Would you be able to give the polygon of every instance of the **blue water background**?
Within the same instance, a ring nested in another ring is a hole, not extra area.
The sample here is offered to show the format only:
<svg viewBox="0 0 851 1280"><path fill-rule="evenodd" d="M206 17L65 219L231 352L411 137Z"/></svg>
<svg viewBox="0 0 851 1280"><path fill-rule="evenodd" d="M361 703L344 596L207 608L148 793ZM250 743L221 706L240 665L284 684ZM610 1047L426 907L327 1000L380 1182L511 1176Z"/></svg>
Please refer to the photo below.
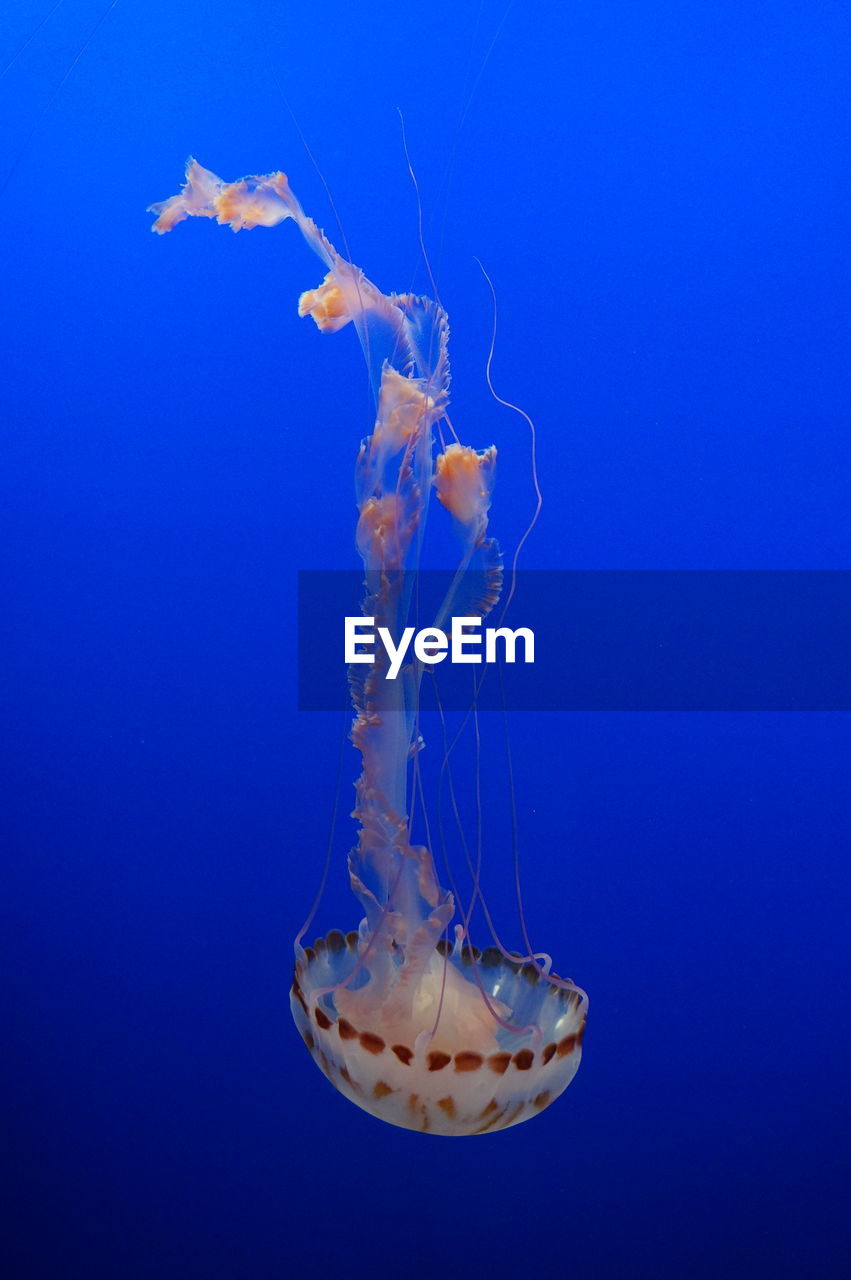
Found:
<svg viewBox="0 0 851 1280"><path fill-rule="evenodd" d="M317 885L334 805L341 718L295 711L295 571L353 565L353 454L370 421L366 376L353 333L324 337L295 315L296 297L323 273L291 226L239 235L198 220L154 238L144 207L177 191L188 153L227 178L284 168L306 208L339 240L327 199L282 98L285 92L333 193L354 258L386 290L427 289L396 107L402 108L423 201L427 243L452 325L454 420L464 441L501 451L491 527L511 550L533 507L526 424L490 399L484 379L492 306L474 254L492 274L500 308L494 382L536 420L545 506L524 558L531 568L848 568L849 12L841 3L523 3L312 5L118 2L50 101L103 7L98 0L67 0L0 83L3 199L3 806L3 1060L14 1277L274 1277L293 1274L637 1277L836 1277L849 1275L849 717L837 714L543 714L514 716L511 729L527 917L533 937L592 997L585 1053L576 1082L542 1118L495 1136L453 1143L383 1127L333 1092L303 1050L287 1012L292 942ZM517 945L501 747L486 778L486 889L510 943ZM358 918L343 879L354 756L346 747L329 892L316 925L352 927ZM50 6L13 0L0 17L0 53L10 56Z"/></svg>

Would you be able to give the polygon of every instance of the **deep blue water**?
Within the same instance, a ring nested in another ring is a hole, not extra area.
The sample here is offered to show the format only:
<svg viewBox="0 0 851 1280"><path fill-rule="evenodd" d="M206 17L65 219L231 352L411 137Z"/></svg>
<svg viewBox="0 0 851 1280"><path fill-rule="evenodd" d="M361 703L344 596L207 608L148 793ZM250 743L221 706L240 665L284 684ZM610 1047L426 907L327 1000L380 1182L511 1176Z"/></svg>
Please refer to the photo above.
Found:
<svg viewBox="0 0 851 1280"><path fill-rule="evenodd" d="M526 425L490 400L484 379L492 306L473 254L492 275L500 304L495 384L536 419L544 509L525 556L533 568L834 569L849 567L849 14L842 3L655 2L386 5L118 1L55 94L105 4L66 0L0 82L3 322L2 947L9 1277L272 1277L292 1274L638 1277L840 1277L851 1273L848 973L851 723L842 713L523 713L511 725L527 916L533 936L592 997L583 1064L567 1094L538 1120L481 1140L451 1143L384 1127L332 1092L304 1051L287 1012L292 940L316 890L333 810L341 718L295 710L295 572L354 566L352 464L370 419L365 373L353 334L320 337L294 306L322 272L291 226L239 235L196 221L159 240L144 208L177 191L187 153L227 178L284 168L306 208L335 235L334 218L283 98L287 98L333 193L354 258L384 289L427 288L396 108L402 108L424 207L426 240L452 326L454 421L465 441L501 451L491 526L510 551L533 506ZM515 945L504 785L488 777L487 891ZM354 755L347 747L324 927L357 921L343 878ZM6 62L51 7L47 0L12 0L0 17L0 62Z"/></svg>

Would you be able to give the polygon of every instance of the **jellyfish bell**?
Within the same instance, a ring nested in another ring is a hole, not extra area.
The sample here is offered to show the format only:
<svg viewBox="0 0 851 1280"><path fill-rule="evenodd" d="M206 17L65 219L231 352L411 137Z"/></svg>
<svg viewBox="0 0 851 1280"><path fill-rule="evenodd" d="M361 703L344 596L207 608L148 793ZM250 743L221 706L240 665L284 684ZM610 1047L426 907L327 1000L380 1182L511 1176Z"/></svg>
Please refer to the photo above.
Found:
<svg viewBox="0 0 851 1280"><path fill-rule="evenodd" d="M354 713L351 738L363 761L356 787L357 841L349 856L349 878L364 917L355 932L332 931L307 948L298 936L291 1002L294 1021L316 1063L336 1088L365 1111L400 1127L447 1135L479 1134L509 1127L543 1111L569 1085L579 1065L588 999L573 983L555 977L538 957L512 955L495 946L480 953L469 941L470 907L450 937L456 897L439 883L429 848L411 842L410 797L419 748L419 691L424 664L410 661L396 680L389 677L387 652L378 646L375 655L351 665L350 684ZM481 619L493 609L502 589L502 554L488 530L496 450L445 442L449 396L448 323L440 301L410 294L385 294L338 251L302 209L282 172L227 183L191 160L180 193L153 207L155 232L166 233L187 217L212 218L236 231L293 220L327 270L318 288L302 293L298 310L326 334L354 324L370 371L377 413L372 432L362 443L356 461L357 547L366 573L363 613L398 642L407 621L412 570L416 568L432 487L460 534L461 560L437 615ZM465 594L468 569L480 584L472 596ZM473 872L473 902L480 894L477 869Z"/></svg>
<svg viewBox="0 0 851 1280"><path fill-rule="evenodd" d="M332 931L297 957L291 1000L294 1020L311 1055L331 1083L351 1101L373 1115L398 1126L439 1135L460 1136L496 1132L543 1112L567 1087L578 1070L585 1019L584 998L577 988L549 980L535 964L506 959L496 947L480 953L460 941L440 943L429 955L403 1011L370 999L367 985L351 991L348 984L361 969L361 934ZM403 982L404 959L399 961L399 983Z"/></svg>

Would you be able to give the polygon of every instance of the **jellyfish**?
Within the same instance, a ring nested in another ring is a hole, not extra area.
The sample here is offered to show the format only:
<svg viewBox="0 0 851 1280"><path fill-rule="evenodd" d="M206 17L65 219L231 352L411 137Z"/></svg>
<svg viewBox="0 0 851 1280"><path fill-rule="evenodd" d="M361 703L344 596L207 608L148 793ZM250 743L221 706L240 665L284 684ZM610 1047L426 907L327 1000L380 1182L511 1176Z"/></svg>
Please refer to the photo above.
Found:
<svg viewBox="0 0 851 1280"><path fill-rule="evenodd" d="M468 935L469 912L451 929L457 903L439 881L431 849L414 842L410 823L412 762L420 748L418 705L423 664L411 660L396 679L389 679L387 649L377 644L372 657L351 665L349 679L354 715L350 736L361 757L361 771L355 785L357 837L348 859L350 885L364 915L356 929L329 932L307 947L297 937L291 1003L294 1021L312 1057L335 1088L371 1115L408 1129L449 1136L483 1134L509 1127L542 1112L569 1085L579 1066L588 1000L581 988L550 973L548 958L507 952L499 946L477 949ZM363 349L377 408L372 432L360 445L356 460L357 547L364 569L363 613L398 642L408 614L412 573L418 561L431 491L454 522L461 544L460 564L439 616L463 614L468 623L486 616L500 598L503 558L488 529L496 454L494 446L479 451L455 438L447 416L449 397L448 321L439 300L410 294L385 294L339 252L302 208L282 172L226 183L191 159L180 193L153 207L155 232L166 233L187 217L212 218L236 232L292 220L327 270L319 286L302 293L297 309L328 334L353 324ZM476 570L479 589L460 603L464 570Z"/></svg>

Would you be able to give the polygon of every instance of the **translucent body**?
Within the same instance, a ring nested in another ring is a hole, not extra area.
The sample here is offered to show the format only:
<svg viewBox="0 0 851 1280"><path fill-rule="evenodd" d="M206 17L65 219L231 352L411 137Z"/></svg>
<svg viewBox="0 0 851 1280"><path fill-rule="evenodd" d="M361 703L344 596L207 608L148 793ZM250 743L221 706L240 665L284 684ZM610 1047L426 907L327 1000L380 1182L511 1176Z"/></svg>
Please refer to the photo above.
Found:
<svg viewBox="0 0 851 1280"><path fill-rule="evenodd" d="M445 945L433 953L429 972L420 984L421 1011L409 1027L358 1022L354 1017L335 1012L324 997L313 999L314 993L345 982L358 964L359 935L332 933L318 941L297 960L292 997L293 1016L314 1059L337 1089L366 1111L393 1124L434 1134L456 1136L497 1132L542 1112L568 1085L579 1067L585 1015L583 996L576 990L541 978L536 965L508 961L494 948L480 954L467 947ZM494 1026L476 978L492 1002L532 1029L521 1035ZM417 1028L432 1027L442 991L443 1006L435 1034L421 1034ZM470 1021L478 1009L479 1026Z"/></svg>
<svg viewBox="0 0 851 1280"><path fill-rule="evenodd" d="M340 1091L373 1114L406 1127L451 1134L493 1131L538 1113L566 1087L578 1067L586 998L575 986L545 976L534 963L521 969L516 960L489 951L487 964L468 948L441 943L456 910L451 894L438 883L430 850L409 840L408 791L421 670L413 663L395 680L387 680L387 653L378 645L373 666L352 665L350 680L355 717L351 735L364 763L356 785L358 838L349 858L350 883L365 915L356 934L332 934L307 950L297 943L292 1005L295 1021L319 1066ZM212 218L236 231L293 220L327 269L321 285L302 294L298 308L327 333L355 324L370 372L377 409L373 433L361 444L356 466L357 546L367 575L363 612L398 638L407 618L411 567L416 563L432 486L457 525L462 545L460 569L476 568L483 588L456 613L483 617L498 599L502 580L501 554L487 530L496 452L453 443L434 456L436 426L446 415L449 388L448 323L438 302L413 295L385 295L337 251L302 209L282 172L227 184L191 160L180 194L154 207L156 232L166 232L188 216ZM452 615L458 575L440 611L440 619Z"/></svg>

